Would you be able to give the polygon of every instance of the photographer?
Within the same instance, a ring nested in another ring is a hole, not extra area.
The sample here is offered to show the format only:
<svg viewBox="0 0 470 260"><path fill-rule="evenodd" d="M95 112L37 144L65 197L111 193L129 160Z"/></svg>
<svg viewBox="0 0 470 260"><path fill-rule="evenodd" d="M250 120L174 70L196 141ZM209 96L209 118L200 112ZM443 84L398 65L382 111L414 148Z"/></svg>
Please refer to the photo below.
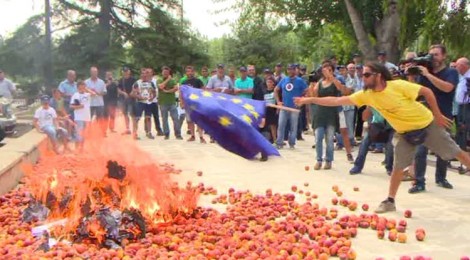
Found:
<svg viewBox="0 0 470 260"><path fill-rule="evenodd" d="M443 115L449 119L452 119L452 106L455 93L455 88L458 83L458 75L456 70L446 66L445 62L446 58L446 48L442 45L432 45L429 50L429 55L432 55L432 71L421 65L416 66L419 70L420 74L416 82L432 90L436 98L439 110ZM415 157L415 174L416 180L413 187L409 188L409 193L413 194L425 191L425 174L426 170L428 149L424 145L420 145L417 149ZM454 187L446 180L447 168L447 162L437 155L435 179L437 185L444 188L451 189ZM406 70L409 72L412 67L410 67Z"/></svg>

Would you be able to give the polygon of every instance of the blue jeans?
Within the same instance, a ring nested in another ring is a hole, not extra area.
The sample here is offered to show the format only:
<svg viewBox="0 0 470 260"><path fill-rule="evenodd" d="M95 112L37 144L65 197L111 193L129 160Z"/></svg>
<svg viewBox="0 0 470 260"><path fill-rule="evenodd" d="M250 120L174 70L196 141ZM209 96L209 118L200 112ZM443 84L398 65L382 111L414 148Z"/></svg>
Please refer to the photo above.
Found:
<svg viewBox="0 0 470 260"><path fill-rule="evenodd" d="M425 186L425 176L427 163L427 159L428 149L423 145L419 145L417 149L415 156L415 173L416 185ZM440 182L446 180L447 170L447 162L436 155L437 159L436 163L435 182Z"/></svg>
<svg viewBox="0 0 470 260"><path fill-rule="evenodd" d="M282 146L283 144L285 130L287 126L287 122L289 119L290 123L290 129L289 133L288 142L290 146L294 146L296 142L299 113L282 110L281 110L279 114L279 116L278 133L277 131L278 137L276 143L278 146Z"/></svg>
<svg viewBox="0 0 470 260"><path fill-rule="evenodd" d="M162 117L163 131L165 136L169 136L170 134L169 124L168 120L169 120L168 116L170 116L172 120L173 124L173 128L176 136L178 137L181 136L181 125L180 125L178 116L178 112L176 104L173 104L169 105L160 105L160 108Z"/></svg>
<svg viewBox="0 0 470 260"><path fill-rule="evenodd" d="M85 129L88 122L84 121L82 121L76 120L75 123L76 124L75 131L75 136L76 142L82 142L84 141L83 134Z"/></svg>
<svg viewBox="0 0 470 260"><path fill-rule="evenodd" d="M316 143L316 156L317 162L321 162L324 160L322 159L323 153L323 140L324 138L326 144L326 148L325 161L328 162L332 162L334 158L334 139L333 141L335 130L335 126L329 125L331 126L323 127L318 127L315 129Z"/></svg>
<svg viewBox="0 0 470 260"><path fill-rule="evenodd" d="M59 129L52 125L46 125L48 126L43 126L41 129L48 137L52 142L55 146L56 145L59 139L65 140L68 136L67 131L63 128L59 127Z"/></svg>
<svg viewBox="0 0 470 260"><path fill-rule="evenodd" d="M368 133L366 133L360 145L358 154L354 163L354 166L360 170L362 170L364 166L369 149L368 149L371 144L371 141ZM385 167L387 171L392 171L393 167L394 155L394 149L392 141L393 137L393 132L392 132L386 145L385 146Z"/></svg>

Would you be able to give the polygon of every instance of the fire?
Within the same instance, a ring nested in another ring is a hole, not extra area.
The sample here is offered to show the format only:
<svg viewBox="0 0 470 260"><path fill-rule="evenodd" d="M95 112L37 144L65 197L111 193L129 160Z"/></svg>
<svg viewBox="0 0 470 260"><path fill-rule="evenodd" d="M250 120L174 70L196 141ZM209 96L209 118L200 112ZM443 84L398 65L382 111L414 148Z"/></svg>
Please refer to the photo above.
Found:
<svg viewBox="0 0 470 260"><path fill-rule="evenodd" d="M139 149L135 142L120 136L100 137L98 129L94 127L86 136L85 151L57 156L42 152L41 161L35 166L25 166L25 187L30 190L35 202L46 207L51 211L47 216L46 222L66 219L65 225L58 231L60 236L69 237L80 240L89 239L101 244L117 243L121 242L122 233L127 234L125 239L135 239L145 233L146 225L152 225L167 221L179 214L189 214L196 206L198 195L194 189L182 189L175 185L171 178L172 168L167 166L161 168L150 155ZM109 237L113 239L110 243Z"/></svg>

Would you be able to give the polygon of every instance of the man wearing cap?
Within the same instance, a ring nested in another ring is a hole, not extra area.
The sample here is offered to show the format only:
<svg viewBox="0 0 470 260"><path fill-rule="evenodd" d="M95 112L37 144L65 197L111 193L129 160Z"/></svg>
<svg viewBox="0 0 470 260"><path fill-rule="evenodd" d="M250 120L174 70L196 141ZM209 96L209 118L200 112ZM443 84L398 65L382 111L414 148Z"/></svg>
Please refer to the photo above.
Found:
<svg viewBox="0 0 470 260"><path fill-rule="evenodd" d="M276 81L276 83L279 83L283 77L284 78L286 76L283 72L283 67L281 63L280 63L276 64L276 65L274 69L274 75L273 75Z"/></svg>
<svg viewBox="0 0 470 260"><path fill-rule="evenodd" d="M379 62L383 64L389 70L393 69L398 70L400 69L396 66L396 65L392 63L387 61L386 51L379 51L378 54L377 58Z"/></svg>
<svg viewBox="0 0 470 260"><path fill-rule="evenodd" d="M104 81L98 77L98 68L94 66L90 68L90 78L85 81L87 88L91 90L97 94L97 95L91 97L90 110L91 108L91 117L95 116L100 126L104 136L106 136L106 132L107 128L105 120L104 101L103 96L106 95L107 91L106 85Z"/></svg>
<svg viewBox="0 0 470 260"><path fill-rule="evenodd" d="M49 105L50 101L50 97L44 94L41 98L41 106L35 111L33 123L35 127L38 132L46 134L50 140L52 144L54 152L59 153L58 146L58 141L59 139L63 142L65 150L68 150L67 143L67 138L68 138L66 129L59 127L57 119L57 114L54 108Z"/></svg>
<svg viewBox="0 0 470 260"><path fill-rule="evenodd" d="M251 99L253 96L253 91L254 83L252 78L248 77L247 76L247 68L243 66L239 68L240 77L235 80L234 94L241 97Z"/></svg>
<svg viewBox="0 0 470 260"><path fill-rule="evenodd" d="M274 96L276 101L278 105L282 105L288 107L295 108L294 98L303 96L307 88L307 86L303 79L299 78L296 74L296 66L292 65L288 65L288 77L283 78L276 86ZM279 114L279 125L276 144L279 149L283 147L284 136L287 125L287 121L290 120L290 129L288 141L289 145L291 149L295 148L297 128L298 128L298 123L299 113L283 110L281 110ZM280 97L282 92L282 101Z"/></svg>
<svg viewBox="0 0 470 260"><path fill-rule="evenodd" d="M217 73L209 79L206 89L210 90L211 91L224 93L229 94L231 94L234 88L232 80L226 75L225 74L224 64L218 64L217 67Z"/></svg>
<svg viewBox="0 0 470 260"><path fill-rule="evenodd" d="M67 73L67 78L59 84L58 89L62 95L64 99L64 105L67 113L73 116L73 112L69 105L70 104L70 100L73 94L77 93L76 72L73 70L68 70Z"/></svg>
<svg viewBox="0 0 470 260"><path fill-rule="evenodd" d="M360 65L362 65L362 57L359 53L355 53L354 55L353 53L353 64L357 66Z"/></svg>
<svg viewBox="0 0 470 260"><path fill-rule="evenodd" d="M264 100L264 87L263 89L264 82L262 78L258 76L257 77L256 69L254 65L249 65L247 69L248 69L248 76L252 79L253 79L254 86L253 89L253 93L252 98L256 100Z"/></svg>
<svg viewBox="0 0 470 260"><path fill-rule="evenodd" d="M130 120L129 116L133 118L134 112L135 100L130 95L133 89L133 86L136 80L132 75L132 73L129 67L123 67L122 72L123 76L118 82L118 93L119 93L122 112L124 116L126 130L123 134L131 135L130 126Z"/></svg>

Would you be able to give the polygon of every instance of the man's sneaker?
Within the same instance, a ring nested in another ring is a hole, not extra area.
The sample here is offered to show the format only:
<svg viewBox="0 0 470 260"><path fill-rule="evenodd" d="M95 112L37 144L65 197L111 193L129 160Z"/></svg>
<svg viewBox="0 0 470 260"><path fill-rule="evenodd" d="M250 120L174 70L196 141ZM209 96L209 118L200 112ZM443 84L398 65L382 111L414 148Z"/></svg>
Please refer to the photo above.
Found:
<svg viewBox="0 0 470 260"><path fill-rule="evenodd" d="M140 139L137 134L134 134L133 137L134 140L140 140Z"/></svg>
<svg viewBox="0 0 470 260"><path fill-rule="evenodd" d="M186 132L187 135L190 135L191 133L190 129L189 131L188 129Z"/></svg>
<svg viewBox="0 0 470 260"><path fill-rule="evenodd" d="M122 135L130 135L131 133L131 131L129 130L127 130L123 132Z"/></svg>
<svg viewBox="0 0 470 260"><path fill-rule="evenodd" d="M354 163L354 159L352 155L353 154L347 154L347 159L350 163Z"/></svg>
<svg viewBox="0 0 470 260"><path fill-rule="evenodd" d="M292 150L296 149L295 148L295 146L293 145L289 145L289 148Z"/></svg>
<svg viewBox="0 0 470 260"><path fill-rule="evenodd" d="M210 138L210 143L215 143L215 140L212 138Z"/></svg>
<svg viewBox="0 0 470 260"><path fill-rule="evenodd" d="M165 136L164 138L165 140L169 140L169 136Z"/></svg>
<svg viewBox="0 0 470 260"><path fill-rule="evenodd" d="M396 210L396 208L395 203L391 202L387 200L381 202L377 209L374 212L378 214L389 212L397 211Z"/></svg>
<svg viewBox="0 0 470 260"><path fill-rule="evenodd" d="M313 146L312 144L312 149L315 149L316 147L315 143Z"/></svg>
<svg viewBox="0 0 470 260"><path fill-rule="evenodd" d="M179 135L180 136L176 136L176 139L179 140L183 140L183 137Z"/></svg>
<svg viewBox="0 0 470 260"><path fill-rule="evenodd" d="M392 170L386 170L387 175L390 176L392 175Z"/></svg>
<svg viewBox="0 0 470 260"><path fill-rule="evenodd" d="M361 169L359 167L355 166L348 172L352 175L360 174L361 173Z"/></svg>
<svg viewBox="0 0 470 260"><path fill-rule="evenodd" d="M343 148L343 146L337 144L335 147L335 150L342 150Z"/></svg>
<svg viewBox="0 0 470 260"><path fill-rule="evenodd" d="M372 151L371 152L376 154L379 153L383 153L384 152L383 149L375 149Z"/></svg>
<svg viewBox="0 0 470 260"><path fill-rule="evenodd" d="M302 137L297 137L297 140L300 141L304 141L306 140Z"/></svg>
<svg viewBox="0 0 470 260"><path fill-rule="evenodd" d="M411 194L413 194L423 192L425 191L425 186L423 185L414 185L407 191Z"/></svg>
<svg viewBox="0 0 470 260"><path fill-rule="evenodd" d="M314 167L314 170L320 170L322 166L322 162L317 162Z"/></svg>
<svg viewBox="0 0 470 260"><path fill-rule="evenodd" d="M326 162L323 169L328 170L332 168L332 163L330 162Z"/></svg>
<svg viewBox="0 0 470 260"><path fill-rule="evenodd" d="M261 162L264 162L268 160L268 157L263 155L262 156L260 159Z"/></svg>
<svg viewBox="0 0 470 260"><path fill-rule="evenodd" d="M195 141L195 136L192 136L186 141L191 142Z"/></svg>
<svg viewBox="0 0 470 260"><path fill-rule="evenodd" d="M453 189L453 186L446 180L442 180L444 181L440 181L436 183L437 185L437 186L448 189Z"/></svg>
<svg viewBox="0 0 470 260"><path fill-rule="evenodd" d="M203 138L205 137L200 137L200 143L205 144L207 143L205 139Z"/></svg>
<svg viewBox="0 0 470 260"><path fill-rule="evenodd" d="M161 131L157 131L157 136L164 136L164 133Z"/></svg>
<svg viewBox="0 0 470 260"><path fill-rule="evenodd" d="M283 145L280 145L276 144L276 148L278 149L282 149L283 147Z"/></svg>
<svg viewBox="0 0 470 260"><path fill-rule="evenodd" d="M149 133L146 134L147 138L151 139L155 139L153 135L149 132Z"/></svg>

